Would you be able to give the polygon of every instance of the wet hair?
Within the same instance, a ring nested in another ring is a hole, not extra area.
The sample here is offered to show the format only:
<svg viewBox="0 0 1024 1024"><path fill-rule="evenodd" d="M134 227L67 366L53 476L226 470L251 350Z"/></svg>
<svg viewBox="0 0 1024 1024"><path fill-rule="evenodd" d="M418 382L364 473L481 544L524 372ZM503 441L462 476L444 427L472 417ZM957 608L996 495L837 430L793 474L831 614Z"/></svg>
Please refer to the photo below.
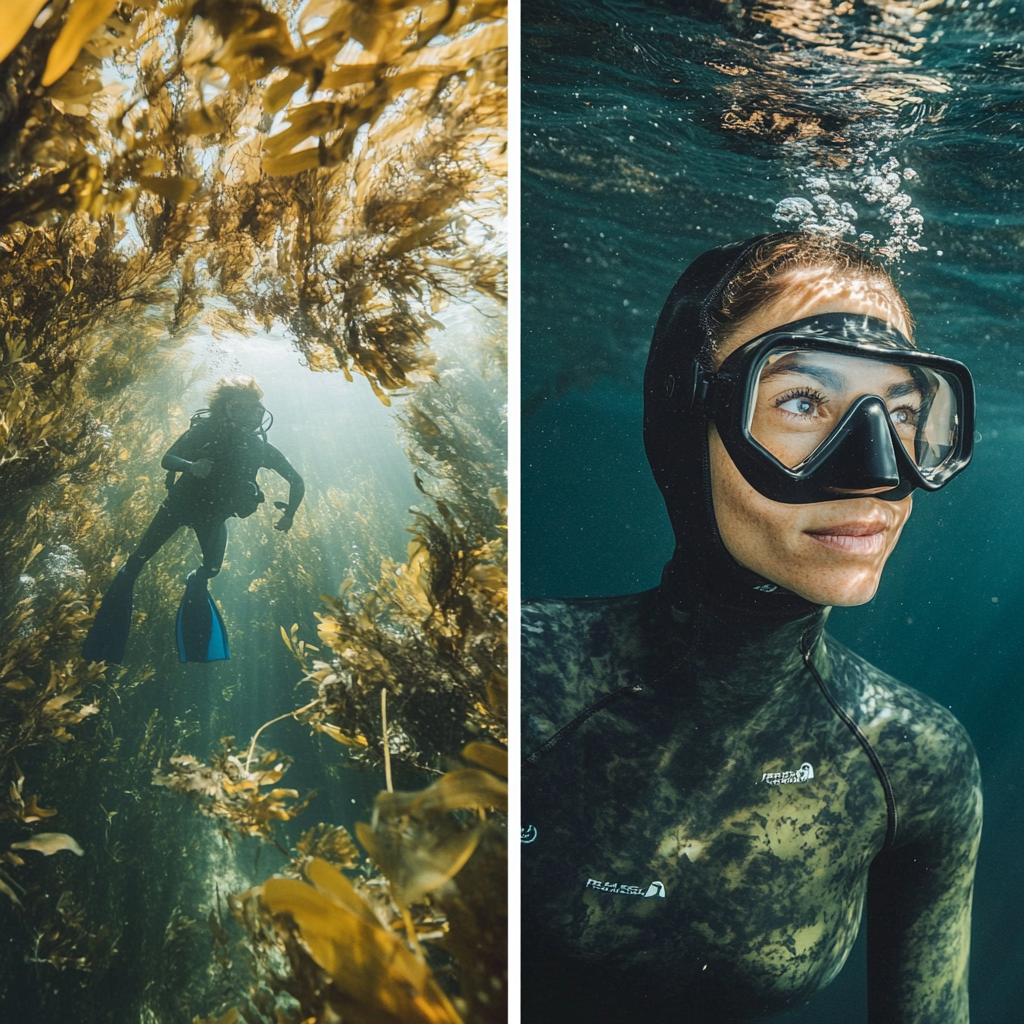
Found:
<svg viewBox="0 0 1024 1024"><path fill-rule="evenodd" d="M250 400L257 403L261 402L264 393L252 376L239 376L232 378L220 378L208 394L207 399L211 414L218 416L226 414L226 405L231 401L237 399Z"/></svg>
<svg viewBox="0 0 1024 1024"><path fill-rule="evenodd" d="M721 344L729 333L759 309L777 299L786 289L785 277L789 274L800 269L828 269L838 274L859 277L872 284L889 299L904 319L909 331L913 331L913 319L906 301L887 271L853 244L802 232L788 232L767 237L764 242L747 253L710 311L709 321L714 349Z"/></svg>

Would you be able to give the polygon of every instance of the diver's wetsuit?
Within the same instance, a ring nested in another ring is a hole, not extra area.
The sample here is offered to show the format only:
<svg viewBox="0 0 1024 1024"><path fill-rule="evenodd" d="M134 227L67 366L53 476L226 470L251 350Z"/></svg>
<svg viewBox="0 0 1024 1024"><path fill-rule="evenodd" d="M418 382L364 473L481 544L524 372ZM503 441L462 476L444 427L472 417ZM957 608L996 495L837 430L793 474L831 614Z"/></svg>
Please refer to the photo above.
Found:
<svg viewBox="0 0 1024 1024"><path fill-rule="evenodd" d="M525 606L522 637L524 726L522 904L523 1022L716 1022L757 1020L803 1003L835 977L853 945L866 894L868 907L870 1022L962 1024L968 1020L966 977L971 884L980 828L981 803L977 760L966 732L944 707L872 667L823 633L826 609L782 621L703 603L687 608L656 590L620 598L539 602ZM617 696L554 741L554 735L617 690Z"/></svg>
<svg viewBox="0 0 1024 1024"><path fill-rule="evenodd" d="M174 472L180 459L191 462L209 459L214 463L208 476L201 479L185 471L171 486L170 492L145 533L130 562L138 568L152 557L181 526L188 525L194 529L203 552L203 572L208 578L219 572L225 552L227 536L226 519L236 515L243 518L252 513L264 499L255 480L259 468L270 468L290 483L288 513L294 513L304 495L304 481L282 453L259 435L210 418L195 420L189 430L175 441L164 457L163 467Z"/></svg>

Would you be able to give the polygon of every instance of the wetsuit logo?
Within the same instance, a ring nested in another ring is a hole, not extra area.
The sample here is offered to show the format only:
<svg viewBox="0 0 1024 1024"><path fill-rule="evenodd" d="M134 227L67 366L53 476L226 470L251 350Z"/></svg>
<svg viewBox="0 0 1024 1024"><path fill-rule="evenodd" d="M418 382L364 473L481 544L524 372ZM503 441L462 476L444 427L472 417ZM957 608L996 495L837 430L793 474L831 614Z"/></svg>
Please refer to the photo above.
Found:
<svg viewBox="0 0 1024 1024"><path fill-rule="evenodd" d="M814 769L810 763L804 762L797 771L763 773L761 781L771 785L782 785L806 782L814 778Z"/></svg>
<svg viewBox="0 0 1024 1024"><path fill-rule="evenodd" d="M655 897L666 898L665 885L659 881L653 881L647 887L600 881L588 878L585 888L623 895L640 896L646 898Z"/></svg>
<svg viewBox="0 0 1024 1024"><path fill-rule="evenodd" d="M530 825L521 827L521 842L525 844L534 842L537 837L537 830L535 826Z"/></svg>

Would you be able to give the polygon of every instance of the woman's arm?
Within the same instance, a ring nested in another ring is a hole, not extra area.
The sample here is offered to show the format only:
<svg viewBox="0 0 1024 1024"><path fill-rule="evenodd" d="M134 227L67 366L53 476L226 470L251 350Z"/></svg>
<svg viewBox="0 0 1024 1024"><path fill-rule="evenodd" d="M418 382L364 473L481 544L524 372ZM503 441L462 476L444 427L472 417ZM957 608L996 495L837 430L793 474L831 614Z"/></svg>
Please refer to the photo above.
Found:
<svg viewBox="0 0 1024 1024"><path fill-rule="evenodd" d="M870 1024L968 1024L968 976L972 889L982 821L982 802L978 761L966 731L947 710L924 698L905 722L902 750L892 776L901 818L894 849L880 853L871 866L867 904Z"/></svg>
<svg viewBox="0 0 1024 1024"><path fill-rule="evenodd" d="M195 476L206 477L212 464L208 459L197 460L203 441L197 434L195 428L190 428L175 441L162 458L161 467L165 470L173 472L192 472Z"/></svg>
<svg viewBox="0 0 1024 1024"><path fill-rule="evenodd" d="M275 529L287 531L292 524L294 514L303 499L305 490L303 479L281 452L272 445L267 442L265 449L262 465L275 471L289 483L289 499L287 505L278 502L274 504L284 512L282 519L275 525Z"/></svg>

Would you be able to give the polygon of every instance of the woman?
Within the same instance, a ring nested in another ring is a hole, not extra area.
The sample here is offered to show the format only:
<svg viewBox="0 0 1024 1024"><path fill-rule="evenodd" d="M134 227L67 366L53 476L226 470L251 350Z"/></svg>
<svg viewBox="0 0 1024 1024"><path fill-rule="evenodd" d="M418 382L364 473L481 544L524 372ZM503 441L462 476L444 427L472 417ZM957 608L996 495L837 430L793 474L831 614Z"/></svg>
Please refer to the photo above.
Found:
<svg viewBox="0 0 1024 1024"><path fill-rule="evenodd" d="M656 327L645 378L645 447L678 541L658 589L626 597L527 604L523 624L523 1021L755 1021L806 1002L837 975L852 946L867 901L870 1022L966 1022L971 893L982 816L978 768L969 737L948 710L876 669L823 633L829 607L869 601L909 515L913 488L937 489L968 464L973 433L973 390L963 366L912 349L908 307L887 275L851 246L787 232L709 251L691 265L673 289Z"/></svg>
<svg viewBox="0 0 1024 1024"><path fill-rule="evenodd" d="M256 481L259 468L271 468L289 482L289 501L274 503L284 513L274 529L288 531L304 494L304 481L281 452L268 442L263 424L267 413L262 404L263 392L251 376L219 380L208 397L209 408L193 415L189 430L175 441L160 463L167 472L168 495L137 547L108 589L83 647L83 657L89 661L123 662L130 627L133 584L146 563L183 525L192 527L200 544L204 564L188 576L177 620L178 651L181 662L222 660L230 657L227 635L220 613L207 590L207 580L219 574L227 546L227 518L250 516L265 499Z"/></svg>

